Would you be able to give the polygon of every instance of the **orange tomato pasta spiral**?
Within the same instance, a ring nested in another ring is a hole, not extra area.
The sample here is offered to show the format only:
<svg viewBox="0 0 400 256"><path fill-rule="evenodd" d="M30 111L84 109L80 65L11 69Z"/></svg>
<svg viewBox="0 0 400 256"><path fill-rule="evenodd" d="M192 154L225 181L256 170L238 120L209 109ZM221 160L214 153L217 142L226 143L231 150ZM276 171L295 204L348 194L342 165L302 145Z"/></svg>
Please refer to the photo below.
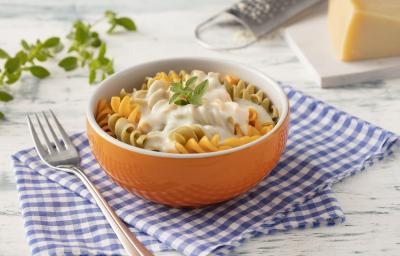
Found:
<svg viewBox="0 0 400 256"><path fill-rule="evenodd" d="M101 99L98 103L96 108L96 112L95 117L97 123L98 123L102 130L103 130L110 135L113 136L113 132L110 129L108 125L108 116L113 112L110 105L109 105L105 99Z"/></svg>

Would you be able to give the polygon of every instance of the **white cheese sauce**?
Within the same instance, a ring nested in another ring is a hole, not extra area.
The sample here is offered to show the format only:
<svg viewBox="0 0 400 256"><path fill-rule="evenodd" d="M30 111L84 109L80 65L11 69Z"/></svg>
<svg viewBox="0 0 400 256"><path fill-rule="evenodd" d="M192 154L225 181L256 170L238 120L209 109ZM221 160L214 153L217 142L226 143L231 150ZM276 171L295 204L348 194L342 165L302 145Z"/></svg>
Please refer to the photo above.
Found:
<svg viewBox="0 0 400 256"><path fill-rule="evenodd" d="M232 124L238 124L244 133L247 133L248 119L249 108L253 108L257 111L259 119L263 123L272 121L271 117L264 108L250 101L242 99L236 99L233 102L224 85L220 83L219 74L211 72L206 75L204 72L195 70L190 75L199 77L194 84L195 87L204 80L208 80L208 88L202 98L202 106L195 106L191 104L180 106L173 104L169 104L169 99L173 94L169 89L168 85L162 80L157 80L152 83L145 98L146 104L141 104L141 117L138 126L139 131L147 134L147 139L144 148L166 152L175 149L175 143L169 136L172 131L182 126L198 125L203 129L206 135L210 138L218 133L221 141L230 137L235 137Z"/></svg>

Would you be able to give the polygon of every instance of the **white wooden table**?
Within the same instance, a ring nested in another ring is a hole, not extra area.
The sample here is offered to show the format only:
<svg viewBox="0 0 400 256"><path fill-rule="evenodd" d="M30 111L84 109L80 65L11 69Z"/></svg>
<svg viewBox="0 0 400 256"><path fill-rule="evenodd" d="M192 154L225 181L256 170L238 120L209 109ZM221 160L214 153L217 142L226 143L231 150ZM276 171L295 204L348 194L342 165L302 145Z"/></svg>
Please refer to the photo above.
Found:
<svg viewBox="0 0 400 256"><path fill-rule="evenodd" d="M9 1L0 0L0 48L14 51L21 38L31 39L42 38L52 35L66 35L72 21L77 18L93 20L101 15L105 9L110 8L122 14L132 16L136 21L140 32L120 34L105 39L109 42L109 54L115 58L116 70L120 70L131 65L152 59L176 56L211 56L235 60L254 66L264 71L277 80L284 82L350 113L394 132L400 134L400 80L380 81L327 90L320 89L311 81L309 75L283 40L279 32L269 36L256 44L246 49L228 52L214 52L203 49L193 41L193 28L197 23L228 5L233 1L212 0L136 1L98 1L94 0L86 1L17 0ZM325 227L256 238L249 241L235 251L234 255L351 255L355 254L370 255L400 255L400 158L393 157L333 187L338 199L347 216L346 223L333 227ZM30 77L25 77L11 89L17 99L5 105L0 104L0 109L7 113L7 120L0 122L0 256L29 255L29 250L24 238L23 222L20 216L13 172L11 168L10 155L20 149L32 146L25 122L25 112L53 108L70 132L84 130L84 115L88 97L96 87L87 85L86 71L76 71L66 74L54 64L46 64L52 73L51 77L40 82ZM176 255L176 252L166 252L159 255Z"/></svg>

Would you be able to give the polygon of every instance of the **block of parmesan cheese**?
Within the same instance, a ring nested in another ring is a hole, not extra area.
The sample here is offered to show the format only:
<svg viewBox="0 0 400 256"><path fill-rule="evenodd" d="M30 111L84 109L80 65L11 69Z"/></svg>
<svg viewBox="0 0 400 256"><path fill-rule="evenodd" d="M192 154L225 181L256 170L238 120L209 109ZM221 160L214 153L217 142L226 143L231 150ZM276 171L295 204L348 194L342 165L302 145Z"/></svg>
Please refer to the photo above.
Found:
<svg viewBox="0 0 400 256"><path fill-rule="evenodd" d="M329 0L328 22L331 38L339 58L344 61L348 61L386 57L390 57L400 55L400 0Z"/></svg>

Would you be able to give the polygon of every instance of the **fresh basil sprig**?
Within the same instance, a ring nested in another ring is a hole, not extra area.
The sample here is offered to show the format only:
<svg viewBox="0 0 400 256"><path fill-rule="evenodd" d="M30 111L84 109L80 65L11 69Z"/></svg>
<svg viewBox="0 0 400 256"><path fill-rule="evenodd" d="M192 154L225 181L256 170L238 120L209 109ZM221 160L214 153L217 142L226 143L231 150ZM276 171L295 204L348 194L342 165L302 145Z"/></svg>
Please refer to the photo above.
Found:
<svg viewBox="0 0 400 256"><path fill-rule="evenodd" d="M187 80L184 85L182 81L180 82L176 82L171 84L170 90L175 93L171 97L169 101L170 105L171 103L182 106L190 104L198 106L202 105L202 97L206 91L208 87L208 80L203 81L194 88L193 89L193 85L198 78L198 77L194 76Z"/></svg>

